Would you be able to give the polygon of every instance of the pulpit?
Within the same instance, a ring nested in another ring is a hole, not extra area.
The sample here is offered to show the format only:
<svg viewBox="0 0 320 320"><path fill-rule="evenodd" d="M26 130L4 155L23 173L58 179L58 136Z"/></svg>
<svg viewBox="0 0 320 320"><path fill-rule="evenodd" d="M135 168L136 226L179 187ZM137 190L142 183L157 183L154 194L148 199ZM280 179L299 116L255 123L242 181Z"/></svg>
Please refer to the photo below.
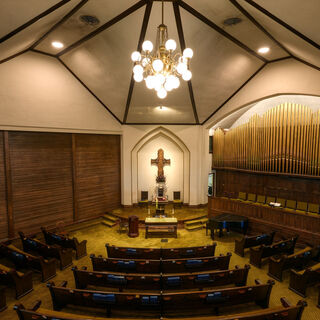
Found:
<svg viewBox="0 0 320 320"><path fill-rule="evenodd" d="M129 229L128 236L131 237L135 237L139 236L139 218L136 216L130 216L129 219Z"/></svg>

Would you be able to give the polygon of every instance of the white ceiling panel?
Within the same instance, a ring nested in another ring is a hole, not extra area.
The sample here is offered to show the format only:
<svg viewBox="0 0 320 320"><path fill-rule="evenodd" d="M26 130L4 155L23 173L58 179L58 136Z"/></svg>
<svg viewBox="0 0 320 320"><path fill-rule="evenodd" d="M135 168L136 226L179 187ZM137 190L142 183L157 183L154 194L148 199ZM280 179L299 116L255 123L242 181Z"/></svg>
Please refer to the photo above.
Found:
<svg viewBox="0 0 320 320"><path fill-rule="evenodd" d="M80 1L78 0L72 0L66 4L58 9L49 14L15 35L15 36L0 44L0 61L21 51L26 49L30 46L52 27L55 24L69 11Z"/></svg>
<svg viewBox="0 0 320 320"><path fill-rule="evenodd" d="M53 54L59 53L60 49L56 49L51 46L51 41L59 41L63 43L65 48L93 31L123 12L138 1L126 0L117 1L115 6L115 1L95 0L90 0L65 22L54 31L35 48ZM97 25L89 25L82 22L80 17L84 15L89 15L97 18L101 22Z"/></svg>
<svg viewBox="0 0 320 320"><path fill-rule="evenodd" d="M118 118L122 120L125 108L132 71L131 52L136 50L141 28L145 7L143 7L127 17L78 47L62 56L62 59L71 69L108 107Z"/></svg>

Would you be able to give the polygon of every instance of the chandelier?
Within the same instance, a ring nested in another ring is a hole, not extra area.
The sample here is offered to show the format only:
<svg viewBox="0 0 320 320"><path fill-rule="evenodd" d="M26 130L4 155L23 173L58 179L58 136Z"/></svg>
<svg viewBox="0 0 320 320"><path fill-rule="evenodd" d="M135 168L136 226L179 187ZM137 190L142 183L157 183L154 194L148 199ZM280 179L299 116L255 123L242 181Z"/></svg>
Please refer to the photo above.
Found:
<svg viewBox="0 0 320 320"><path fill-rule="evenodd" d="M190 69L189 71L190 60L193 56L193 51L189 48L184 49L183 54L179 52L175 52L177 45L174 39L168 39L168 32L167 27L164 23L164 4L162 0L162 23L158 26L157 31L155 51L152 42L148 40L143 42L142 47L142 52L134 51L131 56L131 58L134 63L133 71L134 75L133 77L136 82L141 82L144 80L148 89L153 89L157 92L157 96L162 99L166 97L168 92L178 88L180 85L180 78L186 81L190 80L192 76Z"/></svg>

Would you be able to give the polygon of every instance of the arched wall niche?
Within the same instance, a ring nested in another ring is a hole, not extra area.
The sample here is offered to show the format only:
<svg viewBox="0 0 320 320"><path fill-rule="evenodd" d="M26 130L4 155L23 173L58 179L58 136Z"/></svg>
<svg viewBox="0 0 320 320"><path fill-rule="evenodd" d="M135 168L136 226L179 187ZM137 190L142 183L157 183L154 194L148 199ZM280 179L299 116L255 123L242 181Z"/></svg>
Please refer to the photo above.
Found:
<svg viewBox="0 0 320 320"><path fill-rule="evenodd" d="M179 158L175 165L182 165L183 167L179 174L182 174L182 177L175 177L176 182L178 180L183 189L182 191L183 203L189 203L190 195L190 151L180 138L177 137L174 133L167 129L162 127L158 127L145 135L134 147L131 152L131 175L132 173L131 182L132 182L131 189L132 203L138 203L140 195L139 194L139 175L145 175L145 172L141 172L139 169L139 152L142 156L145 149L148 152L152 151L152 144L154 142L153 152L149 159L144 159L145 163L149 162L149 169L151 173L150 177L154 180L149 183L156 185L154 177L152 177L152 172L157 170L152 168L150 162L152 157L156 157L154 150L157 151L160 146L165 152L165 157L167 157L166 150L171 150L171 155L175 154ZM169 183L171 177L167 175L167 182ZM170 187L177 187L173 183ZM172 194L172 189L167 190ZM165 173L166 171L167 167L165 167ZM181 158L177 155L180 154Z"/></svg>

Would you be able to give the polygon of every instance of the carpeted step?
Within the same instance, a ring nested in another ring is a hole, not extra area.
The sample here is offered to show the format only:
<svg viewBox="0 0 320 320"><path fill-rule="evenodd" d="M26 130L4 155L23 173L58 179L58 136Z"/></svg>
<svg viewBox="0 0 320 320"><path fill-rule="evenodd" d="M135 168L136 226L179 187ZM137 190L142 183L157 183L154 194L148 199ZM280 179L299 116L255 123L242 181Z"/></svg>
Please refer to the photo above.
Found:
<svg viewBox="0 0 320 320"><path fill-rule="evenodd" d="M105 218L108 220L115 222L119 220L120 219L112 214L108 213L107 213L102 217Z"/></svg>
<svg viewBox="0 0 320 320"><path fill-rule="evenodd" d="M188 226L200 224L205 224L208 220L207 218L204 218L200 219L196 219L188 221L185 222L185 225Z"/></svg>
<svg viewBox="0 0 320 320"><path fill-rule="evenodd" d="M185 229L189 231L193 231L203 229L204 227L204 225L202 224L196 224L198 225L193 225L185 226Z"/></svg>
<svg viewBox="0 0 320 320"><path fill-rule="evenodd" d="M111 227L112 227L116 224L115 223L109 220L104 219L101 223L106 226Z"/></svg>

